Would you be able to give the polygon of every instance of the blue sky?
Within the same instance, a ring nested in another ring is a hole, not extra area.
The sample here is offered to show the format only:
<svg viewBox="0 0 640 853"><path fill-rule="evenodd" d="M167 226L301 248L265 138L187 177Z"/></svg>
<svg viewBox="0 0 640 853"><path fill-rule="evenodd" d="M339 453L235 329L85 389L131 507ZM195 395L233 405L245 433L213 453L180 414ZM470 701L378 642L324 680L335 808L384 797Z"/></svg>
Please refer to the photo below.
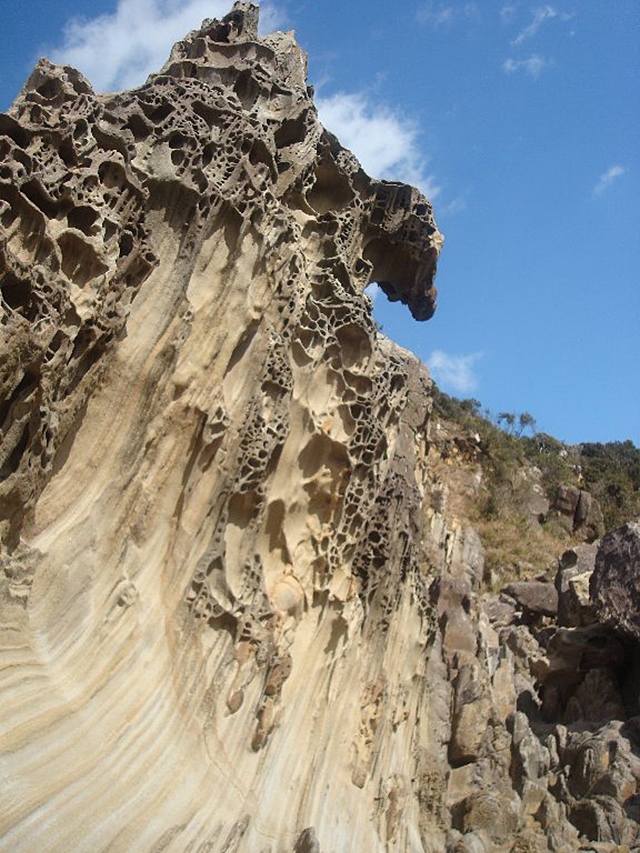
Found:
<svg viewBox="0 0 640 853"><path fill-rule="evenodd" d="M352 0L338 4L316 0L277 0L262 3L264 28L293 29L310 56L310 79L316 86L321 117L374 176L412 181L431 195L445 243L438 270L438 311L428 323L413 322L407 310L376 295L374 311L386 334L428 362L443 389L458 396L475 396L493 411L532 412L540 428L568 442L632 439L640 445L640 110L640 4L636 0L536 3L505 0L475 2ZM231 5L223 0L81 0L16 2L3 0L3 25L0 32L0 109L7 108L39 55L78 66L100 91L134 85L162 64L172 43L207 16L223 15Z"/></svg>

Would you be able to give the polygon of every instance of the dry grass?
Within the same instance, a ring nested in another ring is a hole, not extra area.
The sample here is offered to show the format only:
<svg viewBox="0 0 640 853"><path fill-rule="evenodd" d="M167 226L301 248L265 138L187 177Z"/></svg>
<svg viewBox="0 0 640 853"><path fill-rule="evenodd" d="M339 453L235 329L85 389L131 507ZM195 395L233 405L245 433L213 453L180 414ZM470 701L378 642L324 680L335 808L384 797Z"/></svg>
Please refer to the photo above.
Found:
<svg viewBox="0 0 640 853"><path fill-rule="evenodd" d="M551 522L541 525L521 515L514 513L492 518L476 518L473 522L485 549L485 581L487 588L496 591L512 581L530 579L547 572L553 578L559 556L576 541L559 524Z"/></svg>

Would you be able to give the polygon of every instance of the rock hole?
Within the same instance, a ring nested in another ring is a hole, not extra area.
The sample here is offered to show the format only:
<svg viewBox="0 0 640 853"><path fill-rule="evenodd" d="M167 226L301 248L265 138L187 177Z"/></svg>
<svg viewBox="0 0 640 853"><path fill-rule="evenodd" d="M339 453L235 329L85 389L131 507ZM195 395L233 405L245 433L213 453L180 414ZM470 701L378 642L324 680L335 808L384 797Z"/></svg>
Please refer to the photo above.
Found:
<svg viewBox="0 0 640 853"><path fill-rule="evenodd" d="M119 163L112 161L106 161L100 164L98 171L98 175L103 185L109 189L120 189L126 183L126 177L124 169Z"/></svg>
<svg viewBox="0 0 640 853"><path fill-rule="evenodd" d="M294 119L286 119L276 131L274 138L276 147L280 149L303 141L306 134L306 121L309 110L304 110L299 116Z"/></svg>
<svg viewBox="0 0 640 853"><path fill-rule="evenodd" d="M67 167L71 168L78 165L78 158L71 138L67 137L61 141L58 148L58 152L60 157Z"/></svg>
<svg viewBox="0 0 640 853"><path fill-rule="evenodd" d="M234 90L240 101L244 109L248 111L252 108L256 101L260 92L259 86L255 82L253 75L247 68L238 75L234 86Z"/></svg>
<svg viewBox="0 0 640 853"><path fill-rule="evenodd" d="M345 368L359 367L362 368L371 355L371 344L369 336L363 328L353 323L351 323L337 329L335 333L341 350L342 362Z"/></svg>
<svg viewBox="0 0 640 853"><path fill-rule="evenodd" d="M36 309L32 301L32 290L29 282L20 279L10 272L6 272L0 281L0 291L3 299L7 306L31 320L35 317Z"/></svg>
<svg viewBox="0 0 640 853"><path fill-rule="evenodd" d="M21 186L21 192L50 219L55 218L59 209L59 205L49 197L42 186L35 180L31 180Z"/></svg>
<svg viewBox="0 0 640 853"><path fill-rule="evenodd" d="M314 185L307 194L307 200L310 206L320 215L330 212L334 213L347 207L353 200L354 194L347 178L338 168L332 157L327 154L322 159L317 167Z"/></svg>
<svg viewBox="0 0 640 853"><path fill-rule="evenodd" d="M61 81L56 78L50 78L36 88L36 92L46 100L54 100L61 92L63 87Z"/></svg>
<svg viewBox="0 0 640 853"><path fill-rule="evenodd" d="M129 255L133 249L134 241L132 236L129 232L125 231L121 236L119 242L119 256L122 257Z"/></svg>
<svg viewBox="0 0 640 853"><path fill-rule="evenodd" d="M141 116L135 113L134 115L130 116L124 127L131 132L136 142L143 140L151 133L151 129Z"/></svg>
<svg viewBox="0 0 640 853"><path fill-rule="evenodd" d="M71 210L67 215L67 220L69 227L82 231L86 236L91 236L98 214L91 206L80 206Z"/></svg>
<svg viewBox="0 0 640 853"><path fill-rule="evenodd" d="M0 470L0 477L5 478L16 472L19 467L21 459L28 445L30 436L30 428L29 423L27 423L17 444L5 462Z"/></svg>
<svg viewBox="0 0 640 853"><path fill-rule="evenodd" d="M0 114L0 135L9 137L21 148L26 148L28 143L29 137L26 131L21 127L19 123L9 116L5 114Z"/></svg>
<svg viewBox="0 0 640 853"><path fill-rule="evenodd" d="M192 108L195 114L199 116L208 126L210 129L217 124L217 120L219 115L218 111L200 101L196 101Z"/></svg>
<svg viewBox="0 0 640 853"><path fill-rule="evenodd" d="M168 118L174 110L173 106L167 102L163 102L161 105L152 110L148 117L153 123L158 124Z"/></svg>
<svg viewBox="0 0 640 853"><path fill-rule="evenodd" d="M14 403L19 402L25 402L32 394L38 384L38 375L31 370L26 370L22 379L10 395L8 399L0 403L0 426L4 427L7 418Z"/></svg>
<svg viewBox="0 0 640 853"><path fill-rule="evenodd" d="M100 261L93 246L87 243L71 231L66 231L58 239L58 243L62 256L62 271L68 279L80 287L84 286L90 281L107 272L108 267Z"/></svg>

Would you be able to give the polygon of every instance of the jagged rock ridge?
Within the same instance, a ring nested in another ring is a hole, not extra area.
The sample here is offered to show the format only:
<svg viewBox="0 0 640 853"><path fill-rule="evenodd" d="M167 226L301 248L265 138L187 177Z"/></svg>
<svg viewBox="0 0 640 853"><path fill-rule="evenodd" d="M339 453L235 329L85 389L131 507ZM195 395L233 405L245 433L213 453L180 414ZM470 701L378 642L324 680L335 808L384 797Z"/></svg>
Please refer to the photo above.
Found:
<svg viewBox="0 0 640 853"><path fill-rule="evenodd" d="M2 313L0 514L2 518L2 845L13 851L268 851L580 849L577 826L595 822L604 841L628 843L633 830L619 805L613 830L597 826L606 805L582 818L590 788L562 789L558 749L579 754L583 743L565 730L543 746L517 706L514 678L545 670L544 651L516 626L503 642L481 607L482 550L474 530L447 507L447 486L434 476L438 446L429 440L430 379L418 360L377 334L364 288L373 279L421 320L433 314L435 264L442 242L428 200L409 186L372 180L317 120L303 54L289 33L258 38L256 6L239 2L223 21L209 20L175 47L164 69L136 91L97 96L79 72L40 61L10 112L0 118L0 253ZM625 803L633 775L622 736L614 733L620 771L601 796Z"/></svg>

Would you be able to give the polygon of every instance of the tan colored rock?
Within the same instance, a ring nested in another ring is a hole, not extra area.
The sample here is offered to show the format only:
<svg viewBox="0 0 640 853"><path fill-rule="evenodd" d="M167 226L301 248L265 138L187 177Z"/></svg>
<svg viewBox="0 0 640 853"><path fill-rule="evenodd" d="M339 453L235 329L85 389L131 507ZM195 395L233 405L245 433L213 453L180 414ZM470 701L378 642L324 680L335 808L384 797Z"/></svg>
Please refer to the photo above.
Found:
<svg viewBox="0 0 640 853"><path fill-rule="evenodd" d="M279 849L339 850L352 840L363 850L406 849L420 833L421 806L411 787L411 766L431 740L418 722L429 717L425 672L435 623L423 553L420 454L424 457L430 379L418 360L378 336L364 288L372 278L421 320L433 313L435 262L442 242L428 200L408 186L369 179L349 151L319 124L306 79L306 58L289 32L257 38L257 7L238 3L225 21L208 21L178 44L161 72L136 91L97 96L78 72L41 61L0 127L0 268L2 272L2 483L2 744L2 845L16 851L262 849L266 837Z"/></svg>

